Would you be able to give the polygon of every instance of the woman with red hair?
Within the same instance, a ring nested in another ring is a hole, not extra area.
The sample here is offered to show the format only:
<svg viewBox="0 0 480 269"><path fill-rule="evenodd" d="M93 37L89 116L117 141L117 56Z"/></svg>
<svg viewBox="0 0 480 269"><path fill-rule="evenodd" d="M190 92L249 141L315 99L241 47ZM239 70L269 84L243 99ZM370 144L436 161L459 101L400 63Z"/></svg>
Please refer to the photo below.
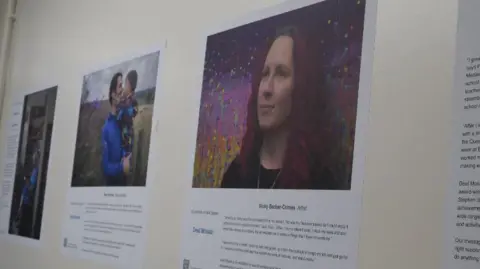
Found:
<svg viewBox="0 0 480 269"><path fill-rule="evenodd" d="M239 156L232 162L223 177L221 188L274 189L344 189L348 188L344 183L336 181L334 175L330 172L329 153L328 125L325 114L322 95L322 79L321 70L317 68L318 62L317 51L308 49L306 39L300 37L297 29L291 27L282 29L270 45L263 62L259 68L260 72L254 72L252 84L252 92L248 103L247 120L247 128L242 143Z"/></svg>

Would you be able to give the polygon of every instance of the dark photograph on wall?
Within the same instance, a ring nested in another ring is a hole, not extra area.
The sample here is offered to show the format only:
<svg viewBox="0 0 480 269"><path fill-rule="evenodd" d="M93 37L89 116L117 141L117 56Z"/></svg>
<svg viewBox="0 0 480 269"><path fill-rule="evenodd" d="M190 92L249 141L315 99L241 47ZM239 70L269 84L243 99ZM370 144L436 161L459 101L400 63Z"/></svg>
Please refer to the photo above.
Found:
<svg viewBox="0 0 480 269"><path fill-rule="evenodd" d="M9 234L40 240L45 191L47 182L47 178L49 157L57 91L57 87L54 87L27 95L24 99L24 103L16 167L11 207L9 227Z"/></svg>
<svg viewBox="0 0 480 269"><path fill-rule="evenodd" d="M351 182L359 84L365 10L365 0L326 0L318 3L221 32L208 37L205 56L192 188L273 189L313 189L350 190Z"/></svg>
<svg viewBox="0 0 480 269"><path fill-rule="evenodd" d="M72 179L71 187L108 187L145 186L146 180L153 112L160 52L154 52L89 74L84 77L83 82Z"/></svg>

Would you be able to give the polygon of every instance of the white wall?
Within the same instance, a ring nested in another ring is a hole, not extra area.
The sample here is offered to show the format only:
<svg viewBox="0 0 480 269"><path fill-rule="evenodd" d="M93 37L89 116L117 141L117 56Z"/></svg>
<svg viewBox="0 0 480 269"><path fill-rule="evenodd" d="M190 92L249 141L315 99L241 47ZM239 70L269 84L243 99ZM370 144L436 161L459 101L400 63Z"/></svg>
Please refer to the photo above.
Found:
<svg viewBox="0 0 480 269"><path fill-rule="evenodd" d="M164 56L165 65L157 111L160 115L158 134L162 136L155 150L163 153L156 163L162 177L154 177L155 185L149 203L150 210L148 251L145 268L177 268L180 255L180 230L183 214L185 191L190 184L199 96L199 84L203 63L203 45L202 31L210 25L235 18L249 11L280 2L273 0L204 0L200 1L186 0L167 1L151 0L20 0L14 44L14 63L11 83L6 98L59 84L48 178L42 236L46 247L38 249L12 244L0 243L0 268L5 269L38 268L109 268L103 265L65 258L60 253L62 220L72 166L82 76L94 66L152 46L161 38L168 38L168 54ZM451 113L450 96L453 74L453 60L457 5L454 0L379 0L368 150L365 182L359 264L359 269L401 269L408 268L439 269L442 261L443 207L445 187L448 177L448 163ZM9 110L8 101L4 109Z"/></svg>
<svg viewBox="0 0 480 269"><path fill-rule="evenodd" d="M8 0L0 0L0 51L2 50L4 35L6 24L6 19L8 14L7 9L8 4ZM4 67L2 65L3 61L1 53L0 54L0 74L2 74L3 70ZM4 91L3 87L0 81L0 92ZM0 111L2 107L0 103Z"/></svg>
<svg viewBox="0 0 480 269"><path fill-rule="evenodd" d="M1 44L3 37L3 33L5 25L5 19L7 14L6 9L7 11L7 6L8 0L0 0L0 44Z"/></svg>

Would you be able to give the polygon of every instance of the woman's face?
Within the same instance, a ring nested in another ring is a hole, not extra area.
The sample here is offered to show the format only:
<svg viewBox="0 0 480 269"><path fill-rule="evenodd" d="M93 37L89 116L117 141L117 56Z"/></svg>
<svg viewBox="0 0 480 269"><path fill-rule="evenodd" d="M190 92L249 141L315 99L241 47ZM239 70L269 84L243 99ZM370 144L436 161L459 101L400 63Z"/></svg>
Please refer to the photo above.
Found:
<svg viewBox="0 0 480 269"><path fill-rule="evenodd" d="M264 131L272 130L281 126L289 115L291 110L292 96L294 81L293 56L293 38L286 36L279 36L273 43L267 55L262 72L262 78L259 87L257 106L257 113L260 129Z"/></svg>
<svg viewBox="0 0 480 269"><path fill-rule="evenodd" d="M117 82L116 93L117 95L121 93L123 89L123 87L122 82L123 78L122 76L118 76L117 78Z"/></svg>

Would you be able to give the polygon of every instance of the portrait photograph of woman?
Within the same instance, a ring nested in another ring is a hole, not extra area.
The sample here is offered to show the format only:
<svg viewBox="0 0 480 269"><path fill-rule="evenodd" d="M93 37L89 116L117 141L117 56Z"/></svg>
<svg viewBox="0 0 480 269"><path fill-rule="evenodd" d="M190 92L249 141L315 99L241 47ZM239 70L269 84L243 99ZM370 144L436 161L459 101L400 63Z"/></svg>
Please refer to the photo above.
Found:
<svg viewBox="0 0 480 269"><path fill-rule="evenodd" d="M208 37L204 66L192 188L269 189L301 189L350 190L353 158L365 7L365 0L326 0L318 3L231 29Z"/></svg>

